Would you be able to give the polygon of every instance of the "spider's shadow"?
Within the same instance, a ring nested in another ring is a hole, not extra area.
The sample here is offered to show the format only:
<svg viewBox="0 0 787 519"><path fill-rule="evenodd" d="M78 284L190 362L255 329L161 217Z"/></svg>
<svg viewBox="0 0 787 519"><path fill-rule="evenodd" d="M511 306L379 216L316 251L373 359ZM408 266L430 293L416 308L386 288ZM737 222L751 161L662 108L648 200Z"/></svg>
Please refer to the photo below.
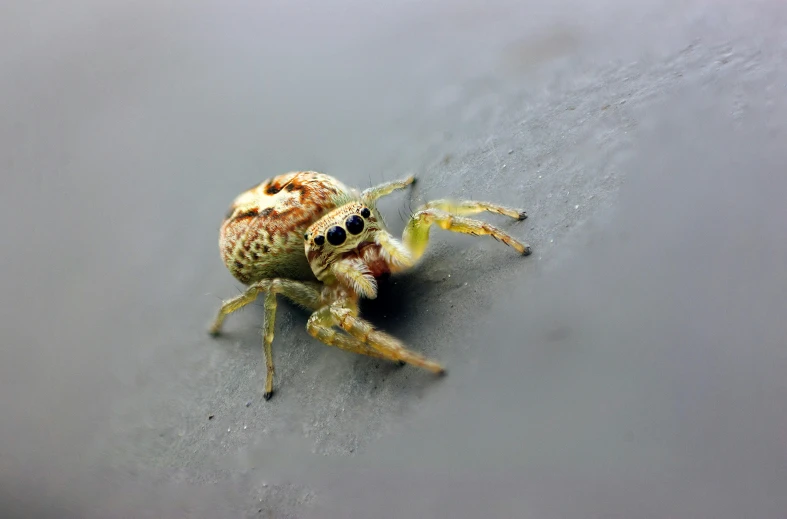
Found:
<svg viewBox="0 0 787 519"><path fill-rule="evenodd" d="M423 293L423 283L420 283L417 274L405 274L394 277L386 276L378 279L378 296L375 300L360 299L360 317L370 322L377 328L393 334L404 330L407 321L406 316L411 315L420 298L418 293ZM305 333L305 324L311 313L303 309L285 298L280 298L279 305L288 308L294 315L297 323L303 327ZM256 301L249 305L262 324L264 320L263 305L261 301ZM233 336L233 332L225 329L217 339L226 339ZM255 333L262 333L261 323Z"/></svg>
<svg viewBox="0 0 787 519"><path fill-rule="evenodd" d="M420 284L416 275L405 274L394 277L386 276L378 279L378 294L375 300L363 299L360 305L361 316L372 323L376 328L383 329L388 333L397 334L405 325L407 315L411 315L417 303Z"/></svg>

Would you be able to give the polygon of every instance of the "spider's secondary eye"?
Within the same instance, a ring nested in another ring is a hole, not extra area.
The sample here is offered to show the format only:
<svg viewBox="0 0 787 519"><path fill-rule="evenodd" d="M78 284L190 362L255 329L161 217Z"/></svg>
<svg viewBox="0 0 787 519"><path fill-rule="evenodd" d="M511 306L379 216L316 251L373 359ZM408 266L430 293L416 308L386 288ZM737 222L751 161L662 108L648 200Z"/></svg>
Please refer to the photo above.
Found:
<svg viewBox="0 0 787 519"><path fill-rule="evenodd" d="M362 218L357 215L353 215L346 219L345 224L347 231L354 235L356 235L363 231L364 227L364 222Z"/></svg>
<svg viewBox="0 0 787 519"><path fill-rule="evenodd" d="M307 240L308 242L309 235L307 232L305 235L304 233L304 240Z"/></svg>
<svg viewBox="0 0 787 519"><path fill-rule="evenodd" d="M324 241L325 241L325 237L321 235L319 235L315 237L314 240L315 245L319 246L323 245Z"/></svg>
<svg viewBox="0 0 787 519"><path fill-rule="evenodd" d="M332 245L336 246L340 245L345 242L346 238L346 233L344 229L338 226L335 226L330 228L326 234L328 242Z"/></svg>
<svg viewBox="0 0 787 519"><path fill-rule="evenodd" d="M367 218L369 217L371 213L369 209L365 207L361 210L361 216L365 217L363 218Z"/></svg>

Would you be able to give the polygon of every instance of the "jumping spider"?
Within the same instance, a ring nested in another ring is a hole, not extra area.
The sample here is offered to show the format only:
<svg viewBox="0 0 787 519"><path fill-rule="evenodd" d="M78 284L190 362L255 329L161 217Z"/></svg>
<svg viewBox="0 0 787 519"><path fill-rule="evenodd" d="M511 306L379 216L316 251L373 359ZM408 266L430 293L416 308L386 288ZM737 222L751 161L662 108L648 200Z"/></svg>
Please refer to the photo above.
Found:
<svg viewBox="0 0 787 519"><path fill-rule="evenodd" d="M389 234L376 207L377 199L414 183L414 177L382 184L360 192L349 188L336 179L317 172L306 171L288 173L265 181L239 195L234 201L220 228L219 245L223 261L234 277L248 287L243 293L223 303L209 332L217 336L227 315L254 301L260 293L265 292L263 344L267 370L264 395L266 401L272 396L274 369L271 350L278 294L313 312L308 320L307 332L321 342L352 352L420 367L438 374L444 374L443 366L409 349L394 337L377 330L359 316L358 302L361 297L373 299L377 296L377 277L413 268L424 253L432 224L450 231L474 235L490 235L525 255L530 255L530 247L492 225L464 216L485 211L497 213L519 220L528 217L524 212L485 202L438 200L427 203L414 213L405 228L401 241Z"/></svg>

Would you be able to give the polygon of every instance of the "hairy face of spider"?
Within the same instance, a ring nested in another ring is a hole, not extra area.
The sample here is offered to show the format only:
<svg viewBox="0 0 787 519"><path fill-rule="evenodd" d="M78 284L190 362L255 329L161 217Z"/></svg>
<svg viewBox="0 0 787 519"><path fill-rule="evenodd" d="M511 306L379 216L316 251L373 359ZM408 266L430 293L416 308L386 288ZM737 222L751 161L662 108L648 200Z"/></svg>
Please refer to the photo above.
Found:
<svg viewBox="0 0 787 519"><path fill-rule="evenodd" d="M376 235L381 229L382 223L375 210L363 202L351 202L336 209L326 215L309 227L304 235L305 253L315 275L320 281L328 281L333 278L332 269L337 263L351 261L363 268L364 256L368 256L367 249L375 247Z"/></svg>

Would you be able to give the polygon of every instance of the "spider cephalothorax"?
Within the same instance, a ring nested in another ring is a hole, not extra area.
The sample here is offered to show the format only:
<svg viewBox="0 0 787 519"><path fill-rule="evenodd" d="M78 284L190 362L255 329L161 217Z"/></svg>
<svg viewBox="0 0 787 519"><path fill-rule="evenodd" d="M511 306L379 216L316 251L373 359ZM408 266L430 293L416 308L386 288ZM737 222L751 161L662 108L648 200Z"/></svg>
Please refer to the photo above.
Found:
<svg viewBox="0 0 787 519"><path fill-rule="evenodd" d="M348 203L335 209L310 226L304 236L306 257L317 279L328 286L338 284L360 296L371 299L375 298L377 294L376 279L385 274L393 273L412 265L412 258L408 250L396 241L385 231L382 219L371 201L360 200Z"/></svg>
<svg viewBox="0 0 787 519"><path fill-rule="evenodd" d="M212 334L218 334L226 316L255 300L260 293L265 292L265 322L263 340L267 370L264 396L267 400L273 393L273 366L271 345L273 337L277 293L314 312L307 322L307 331L320 341L346 350L392 361L408 363L438 373L445 372L440 365L407 348L395 338L377 330L359 316L358 301L360 297L372 299L377 296L377 278L413 267L425 252L431 226L435 224L443 229L473 235L489 235L528 256L530 248L494 226L463 216L486 211L498 213L520 220L527 218L524 212L485 202L437 200L426 204L413 214L406 226L401 240L396 239L386 229L375 203L377 199L412 183L414 178L384 184L359 192L326 175L314 172L296 172L279 176L259 184L237 197L222 225L219 243L225 265L238 280L250 286L245 292L223 304L211 329Z"/></svg>

